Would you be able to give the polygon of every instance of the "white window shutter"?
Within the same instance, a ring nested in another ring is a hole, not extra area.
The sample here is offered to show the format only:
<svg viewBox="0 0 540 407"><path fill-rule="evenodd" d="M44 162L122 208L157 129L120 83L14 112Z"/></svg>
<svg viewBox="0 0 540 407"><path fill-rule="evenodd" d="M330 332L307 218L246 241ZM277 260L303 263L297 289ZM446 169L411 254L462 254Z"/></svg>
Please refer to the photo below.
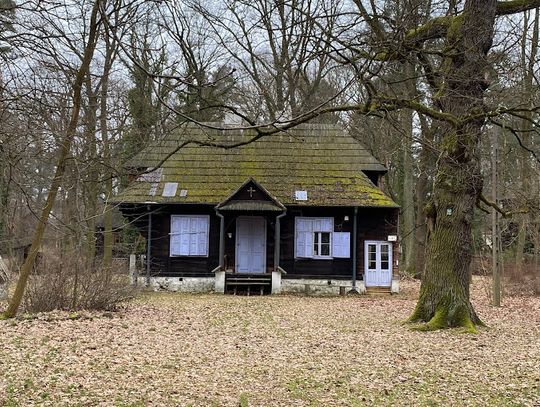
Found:
<svg viewBox="0 0 540 407"><path fill-rule="evenodd" d="M198 219L198 223L197 240L198 238L197 247L197 255L204 256L208 254L208 235L209 217L201 217Z"/></svg>
<svg viewBox="0 0 540 407"><path fill-rule="evenodd" d="M350 258L350 232L334 232L332 238L333 236L332 246L333 244L332 251L332 256L335 258Z"/></svg>
<svg viewBox="0 0 540 407"><path fill-rule="evenodd" d="M296 237L295 244L296 242L295 253L295 257L301 258L306 256L305 243L306 245L305 238L305 232L299 231L297 229L296 233Z"/></svg>
<svg viewBox="0 0 540 407"><path fill-rule="evenodd" d="M208 238L209 216L171 215L171 222L170 245L170 256L208 256Z"/></svg>
<svg viewBox="0 0 540 407"><path fill-rule="evenodd" d="M322 218L322 227L320 231L323 232L333 232L334 220L333 218Z"/></svg>
<svg viewBox="0 0 540 407"><path fill-rule="evenodd" d="M190 252L190 235L188 234L181 234L180 237L180 251L179 255L184 256L188 256Z"/></svg>
<svg viewBox="0 0 540 407"><path fill-rule="evenodd" d="M312 257L312 233L313 227L311 219L296 217L295 228L296 231L295 236L295 257L301 258Z"/></svg>
<svg viewBox="0 0 540 407"><path fill-rule="evenodd" d="M173 216L171 219L171 233L179 233L181 230L181 226L182 218L177 217Z"/></svg>
<svg viewBox="0 0 540 407"><path fill-rule="evenodd" d="M297 217L295 220L295 257L301 258L306 257L305 244L305 221L302 219Z"/></svg>
<svg viewBox="0 0 540 407"><path fill-rule="evenodd" d="M179 218L181 223L180 231L179 232L183 234L185 234L189 233L189 229L190 219L187 217L181 217Z"/></svg>
<svg viewBox="0 0 540 407"><path fill-rule="evenodd" d="M313 243L314 245L313 238L314 236L312 231L308 231L310 232L304 232L305 234L305 250L306 256L304 257L309 257L309 258L313 257Z"/></svg>
<svg viewBox="0 0 540 407"><path fill-rule="evenodd" d="M170 239L171 239L170 244L170 253L172 256L179 255L180 253L180 235L175 235L171 234Z"/></svg>

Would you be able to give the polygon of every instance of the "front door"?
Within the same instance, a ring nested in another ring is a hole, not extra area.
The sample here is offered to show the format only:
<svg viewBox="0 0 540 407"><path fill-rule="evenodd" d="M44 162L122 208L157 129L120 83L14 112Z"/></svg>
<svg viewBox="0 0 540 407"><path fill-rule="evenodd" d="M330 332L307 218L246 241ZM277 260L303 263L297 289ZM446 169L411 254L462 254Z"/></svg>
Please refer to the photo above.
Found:
<svg viewBox="0 0 540 407"><path fill-rule="evenodd" d="M236 272L241 273L264 273L266 268L266 220L262 217L250 217L246 216L237 218L236 227Z"/></svg>
<svg viewBox="0 0 540 407"><path fill-rule="evenodd" d="M372 286L387 287L391 286L392 276L392 244L384 241L366 241L364 246L365 270L365 275L364 275L366 287Z"/></svg>

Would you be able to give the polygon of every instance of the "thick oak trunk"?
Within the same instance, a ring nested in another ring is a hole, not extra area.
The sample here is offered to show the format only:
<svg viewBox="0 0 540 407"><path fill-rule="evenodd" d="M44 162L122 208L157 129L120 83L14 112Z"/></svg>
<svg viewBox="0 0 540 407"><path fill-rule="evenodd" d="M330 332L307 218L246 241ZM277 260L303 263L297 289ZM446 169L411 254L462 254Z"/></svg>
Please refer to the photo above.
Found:
<svg viewBox="0 0 540 407"><path fill-rule="evenodd" d="M433 189L434 200L430 215L435 226L429 241L426 259L426 269L422 281L419 302L410 320L428 322L426 328L431 329L463 326L473 330L475 324L481 323L469 300L470 266L472 255L472 225L477 189L481 182L476 159L466 166L447 160L438 167L439 176Z"/></svg>
<svg viewBox="0 0 540 407"><path fill-rule="evenodd" d="M473 332L480 322L469 300L470 266L472 255L472 222L475 205L482 187L482 180L479 164L478 148L484 119L455 125L440 124L442 139L440 147L441 153L437 164L430 211L428 215L431 219L432 229L428 246L425 272L422 281L419 300L410 320L427 322L422 329L437 329L447 327L465 327ZM487 64L486 57L492 43L496 8L496 0L467 0L461 15L454 18L446 39L446 58L442 68L444 83L440 99L442 111L464 119L471 114L484 112L483 96L487 86L485 75Z"/></svg>

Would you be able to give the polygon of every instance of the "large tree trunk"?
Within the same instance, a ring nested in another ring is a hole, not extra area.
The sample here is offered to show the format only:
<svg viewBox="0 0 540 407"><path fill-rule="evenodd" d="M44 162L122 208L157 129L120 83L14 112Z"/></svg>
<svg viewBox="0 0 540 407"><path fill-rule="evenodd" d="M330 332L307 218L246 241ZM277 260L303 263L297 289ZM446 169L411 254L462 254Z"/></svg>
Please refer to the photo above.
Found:
<svg viewBox="0 0 540 407"><path fill-rule="evenodd" d="M447 327L465 327L472 331L481 323L469 300L470 266L472 255L472 221L476 202L482 187L482 180L477 149L480 140L484 119L473 121L453 126L441 124L444 135L441 144L441 155L436 168L430 216L434 225L428 245L427 263L417 305L410 320L427 322L423 329L437 329ZM446 60L443 66L445 87L440 100L443 111L458 117L465 117L473 112L483 113L484 109L483 98L487 85L484 75L487 64L486 57L492 43L496 6L496 0L467 0L462 14L455 18L446 38Z"/></svg>
<svg viewBox="0 0 540 407"><path fill-rule="evenodd" d="M29 276L34 264L54 204L66 169L67 161L76 132L81 104L81 89L90 66L96 45L98 22L97 18L100 0L96 0L93 6L90 21L90 30L87 44L86 44L82 61L73 84L73 106L69 123L65 135L60 144L60 150L55 173L50 187L44 208L42 210L36 230L35 230L29 254L21 267L19 276L14 294L10 301L7 309L0 317L0 319L11 318L15 316L21 303Z"/></svg>

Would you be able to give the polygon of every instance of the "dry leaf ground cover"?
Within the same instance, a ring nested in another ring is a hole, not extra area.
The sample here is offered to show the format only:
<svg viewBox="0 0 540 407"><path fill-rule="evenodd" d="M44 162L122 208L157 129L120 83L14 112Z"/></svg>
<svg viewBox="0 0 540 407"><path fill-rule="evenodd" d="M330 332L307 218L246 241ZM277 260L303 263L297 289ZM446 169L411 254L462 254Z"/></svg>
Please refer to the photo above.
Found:
<svg viewBox="0 0 540 407"><path fill-rule="evenodd" d="M242 297L211 295L146 294L129 304L120 312L71 315L61 312L42 314L34 318L0 322L0 406L48 405L53 406L376 406L540 406L540 299L531 297L506 298L503 308L493 309L488 304L483 282L476 280L473 296L477 310L490 327L473 336L452 330L424 333L412 331L402 323L414 307L418 284L407 282L402 294L390 298L348 297L321 298L292 296Z"/></svg>

